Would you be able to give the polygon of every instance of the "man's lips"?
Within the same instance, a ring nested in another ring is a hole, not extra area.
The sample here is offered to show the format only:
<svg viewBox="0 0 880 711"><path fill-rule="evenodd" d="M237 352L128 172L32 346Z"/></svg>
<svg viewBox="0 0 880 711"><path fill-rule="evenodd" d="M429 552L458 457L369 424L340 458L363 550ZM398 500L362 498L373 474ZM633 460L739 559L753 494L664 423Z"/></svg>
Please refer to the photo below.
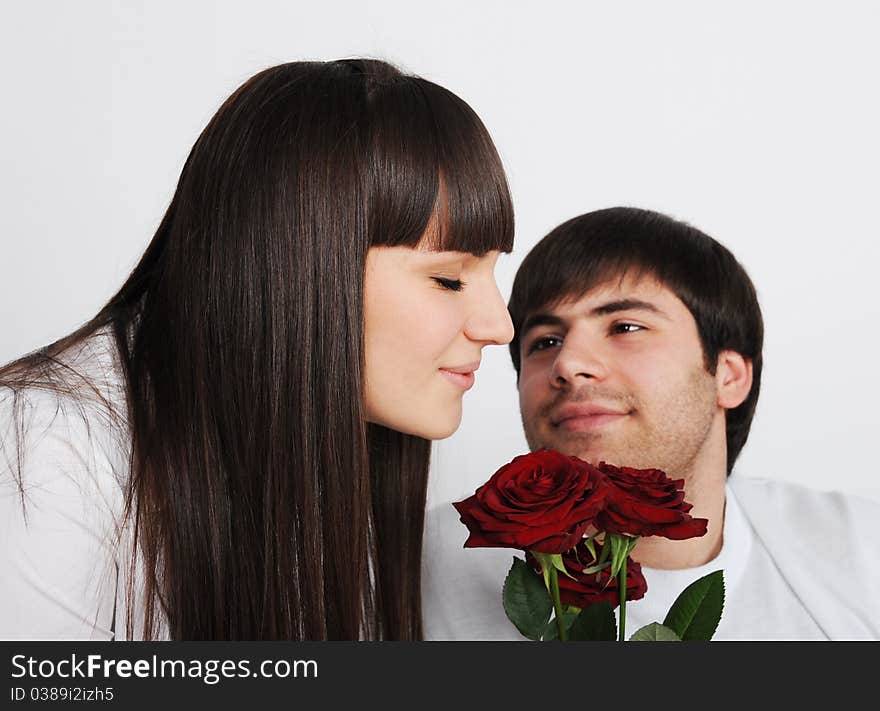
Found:
<svg viewBox="0 0 880 711"><path fill-rule="evenodd" d="M466 391L470 389L475 383L475 377L474 372L480 367L480 361L475 361L464 365L446 368L439 368L441 374L454 384Z"/></svg>
<svg viewBox="0 0 880 711"><path fill-rule="evenodd" d="M566 431L576 432L591 431L620 420L629 415L629 411L593 404L570 404L560 408L552 414L550 420L552 425Z"/></svg>

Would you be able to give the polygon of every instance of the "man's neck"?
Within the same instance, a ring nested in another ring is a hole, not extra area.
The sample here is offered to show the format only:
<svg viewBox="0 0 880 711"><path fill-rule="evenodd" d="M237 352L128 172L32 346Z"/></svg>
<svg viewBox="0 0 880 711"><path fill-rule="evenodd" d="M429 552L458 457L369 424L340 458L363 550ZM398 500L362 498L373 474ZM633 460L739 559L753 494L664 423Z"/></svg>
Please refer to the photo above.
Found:
<svg viewBox="0 0 880 711"><path fill-rule="evenodd" d="M632 553L632 558L645 567L660 569L681 569L698 567L707 563L716 558L722 549L725 502L726 471L722 470L708 475L686 477L685 486L685 500L694 505L689 514L695 518L705 518L709 521L707 533L701 537L683 540L671 540L657 536L641 538Z"/></svg>

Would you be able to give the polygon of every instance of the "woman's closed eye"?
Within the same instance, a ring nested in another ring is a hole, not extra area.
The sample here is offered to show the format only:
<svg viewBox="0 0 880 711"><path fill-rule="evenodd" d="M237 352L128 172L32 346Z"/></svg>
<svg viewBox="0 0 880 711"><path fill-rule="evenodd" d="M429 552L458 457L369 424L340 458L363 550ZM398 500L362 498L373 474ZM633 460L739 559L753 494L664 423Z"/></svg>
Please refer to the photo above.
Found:
<svg viewBox="0 0 880 711"><path fill-rule="evenodd" d="M434 281L444 288L452 291L459 292L463 289L466 284L461 280L438 277L431 277Z"/></svg>

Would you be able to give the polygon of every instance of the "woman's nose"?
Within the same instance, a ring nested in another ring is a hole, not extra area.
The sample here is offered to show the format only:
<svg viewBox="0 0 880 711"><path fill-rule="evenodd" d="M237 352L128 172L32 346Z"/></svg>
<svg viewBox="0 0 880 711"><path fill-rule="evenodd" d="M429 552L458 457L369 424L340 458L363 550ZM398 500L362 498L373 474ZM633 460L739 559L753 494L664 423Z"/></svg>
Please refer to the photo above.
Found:
<svg viewBox="0 0 880 711"><path fill-rule="evenodd" d="M511 318L505 303L493 279L491 288L481 293L474 293L474 306L466 325L465 332L469 339L482 342L500 345L508 344L512 340L514 333L514 329Z"/></svg>

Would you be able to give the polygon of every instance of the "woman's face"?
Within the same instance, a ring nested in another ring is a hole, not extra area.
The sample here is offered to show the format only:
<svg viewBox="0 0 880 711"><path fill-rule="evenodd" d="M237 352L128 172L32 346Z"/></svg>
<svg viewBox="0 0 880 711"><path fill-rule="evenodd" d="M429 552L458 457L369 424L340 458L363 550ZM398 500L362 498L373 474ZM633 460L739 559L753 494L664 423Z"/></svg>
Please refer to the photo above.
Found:
<svg viewBox="0 0 880 711"><path fill-rule="evenodd" d="M365 284L365 337L366 359L365 394L368 421L428 439L440 439L450 436L460 425L463 394L473 385L483 346L507 344L513 337L512 322L494 279L494 268L499 252L490 252L481 257L459 252L438 252L419 247L371 247L367 253Z"/></svg>

